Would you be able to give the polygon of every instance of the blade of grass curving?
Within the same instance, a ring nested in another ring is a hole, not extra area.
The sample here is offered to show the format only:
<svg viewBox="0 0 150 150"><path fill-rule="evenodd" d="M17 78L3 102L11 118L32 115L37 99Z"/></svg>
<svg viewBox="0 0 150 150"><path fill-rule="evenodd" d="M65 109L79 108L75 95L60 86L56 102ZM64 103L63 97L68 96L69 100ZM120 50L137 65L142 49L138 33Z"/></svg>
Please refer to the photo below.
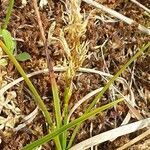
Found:
<svg viewBox="0 0 150 150"><path fill-rule="evenodd" d="M29 88L33 94L35 100L39 107L42 111L42 112L45 117L47 122L52 129L53 130L55 130L55 127L54 127L49 113L39 94L38 93L32 83L27 76L22 68L19 64L16 59L6 46L4 44L1 40L0 42L0 47L2 47L2 48L9 57L10 59L14 64L19 72L22 76L26 82ZM61 147L60 142L58 137L55 137L55 140L54 138L56 146L61 150Z"/></svg>
<svg viewBox="0 0 150 150"><path fill-rule="evenodd" d="M128 62L115 74L104 87L101 91L95 98L89 106L86 111L85 114L89 112L100 98L102 98L103 95L110 86L121 74L137 57L141 55L141 53L147 49L150 45L150 42L148 42L145 46L140 49ZM68 145L67 148L70 148L71 147L75 137L79 129L81 124L78 124L73 133L70 140Z"/></svg>
<svg viewBox="0 0 150 150"><path fill-rule="evenodd" d="M0 41L0 47L2 47L2 48L8 56L10 59L14 64L19 72L22 76L26 82L26 83L31 91L33 95L35 100L39 107L41 109L44 116L47 122L53 131L54 129L55 131L55 128L53 124L49 113L45 105L40 96L36 90L32 83L29 79L24 71L20 65L17 61L15 57L13 55L1 40ZM61 150L61 147L60 142L58 137L55 137L54 139L55 141L56 147L60 149L58 150Z"/></svg>
<svg viewBox="0 0 150 150"><path fill-rule="evenodd" d="M31 150L36 147L41 145L49 141L55 137L56 136L64 132L64 131L69 129L82 122L93 116L94 116L99 113L113 106L122 101L123 101L123 98L120 99L115 101L100 107L86 114L85 114L78 118L66 125L65 125L51 133L50 133L38 140L37 140L30 144L24 147L23 150Z"/></svg>
<svg viewBox="0 0 150 150"><path fill-rule="evenodd" d="M31 91L33 95L35 100L39 107L42 111L44 115L45 119L46 117L47 122L51 127L52 125L52 121L49 113L45 105L37 91L30 80L29 79L24 71L16 59L13 55L1 40L0 41L0 46L8 56L12 62L13 62L15 66L26 82L26 83Z"/></svg>
<svg viewBox="0 0 150 150"><path fill-rule="evenodd" d="M6 19L5 17L4 26L3 24L2 29L6 29L8 25L10 18L13 8L14 4L14 0L9 0L9 4L7 8Z"/></svg>

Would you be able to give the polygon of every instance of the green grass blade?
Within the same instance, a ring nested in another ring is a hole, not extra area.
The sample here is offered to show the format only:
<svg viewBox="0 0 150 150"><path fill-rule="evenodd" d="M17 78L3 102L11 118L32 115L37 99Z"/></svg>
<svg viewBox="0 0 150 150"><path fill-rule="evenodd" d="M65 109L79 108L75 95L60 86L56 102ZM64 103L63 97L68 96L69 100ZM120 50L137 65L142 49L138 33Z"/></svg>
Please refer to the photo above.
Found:
<svg viewBox="0 0 150 150"><path fill-rule="evenodd" d="M7 9L6 17L4 22L4 26L3 24L2 29L7 29L7 28L10 18L13 8L14 4L14 0L9 0L9 5Z"/></svg>
<svg viewBox="0 0 150 150"><path fill-rule="evenodd" d="M6 46L4 44L0 39L0 46L5 52L8 56L10 60L14 63L15 66L26 82L26 83L31 91L33 95L35 100L39 107L42 111L44 115L44 116L46 119L49 125L52 126L52 121L49 113L43 101L35 88L32 83L26 75L26 74L16 59Z"/></svg>
<svg viewBox="0 0 150 150"><path fill-rule="evenodd" d="M118 78L125 69L139 56L140 56L142 52L146 50L148 47L149 49L150 43L149 41L145 46L140 49L128 62L115 74L109 81L101 91L95 98L87 109L85 113L88 113L90 110L91 112L91 110L99 99L102 98L103 95L110 86L116 79L117 78ZM78 124L73 133L70 140L68 145L67 148L70 148L78 131L79 127L81 124Z"/></svg>
<svg viewBox="0 0 150 150"><path fill-rule="evenodd" d="M55 114L57 124L56 128L60 128L62 124L62 120L60 106L60 100L57 86L56 82L52 82L51 84L52 86L52 90L54 102Z"/></svg>
<svg viewBox="0 0 150 150"><path fill-rule="evenodd" d="M31 150L36 147L41 145L49 141L55 137L56 136L60 134L66 130L67 130L84 121L93 116L94 116L99 113L115 105L123 100L123 98L120 99L105 105L96 109L91 112L88 113L81 116L80 118L76 119L68 124L64 126L63 126L55 131L47 135L36 141L35 141L32 143L24 147L23 150Z"/></svg>
<svg viewBox="0 0 150 150"><path fill-rule="evenodd" d="M71 98L73 86L72 84L72 80L69 87L68 85L65 89L64 96L64 113L63 111L64 116L63 125L64 125L68 124L67 120L68 116L68 107L70 98ZM63 134L62 142L62 146L63 150L67 149L66 148L67 142L67 131L64 131Z"/></svg>
<svg viewBox="0 0 150 150"><path fill-rule="evenodd" d="M51 82L53 97L54 103L55 115L57 126L56 124L56 129L59 129L62 125L62 121L61 112L60 107L61 109L60 105L60 101L58 89L56 82L56 80L51 80ZM56 136L54 140L55 140L55 143L58 150L62 150L61 142L59 141L61 141L61 137L57 136ZM55 130L53 127L53 132Z"/></svg>
<svg viewBox="0 0 150 150"><path fill-rule="evenodd" d="M2 47L2 48L8 56L12 62L13 62L17 69L24 79L25 79L26 83L31 91L33 95L35 100L39 107L42 111L43 114L46 119L47 122L52 129L53 130L56 128L54 127L49 113L43 101L38 93L32 83L26 75L26 74L22 68L19 64L18 62L11 52L10 50L9 52L9 50L1 40L0 42L0 47ZM54 142L55 140L56 147L60 149L61 147L59 139L59 137L55 137Z"/></svg>

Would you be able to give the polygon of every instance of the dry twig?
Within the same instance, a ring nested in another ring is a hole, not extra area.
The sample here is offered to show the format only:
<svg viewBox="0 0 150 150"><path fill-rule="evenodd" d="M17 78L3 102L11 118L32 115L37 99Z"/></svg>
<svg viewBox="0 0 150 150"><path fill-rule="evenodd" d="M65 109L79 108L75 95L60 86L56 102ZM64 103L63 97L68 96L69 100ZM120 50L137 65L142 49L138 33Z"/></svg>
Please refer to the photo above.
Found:
<svg viewBox="0 0 150 150"><path fill-rule="evenodd" d="M52 59L49 55L48 50L47 41L45 37L44 30L41 19L37 4L37 0L33 0L34 7L37 18L38 23L42 39L44 44L46 56L48 69L49 69L49 74L51 82L52 83L56 83L55 78L55 76L53 68L53 64Z"/></svg>
<svg viewBox="0 0 150 150"><path fill-rule="evenodd" d="M150 13L150 9L149 9L137 1L135 0L131 0L131 2L135 3L135 4L143 9L149 13Z"/></svg>
<svg viewBox="0 0 150 150"><path fill-rule="evenodd" d="M20 130L26 126L28 124L32 122L38 113L38 107L36 107L34 111L33 111L28 115L24 117L24 123L20 124L12 130L16 131L14 132L16 132Z"/></svg>
<svg viewBox="0 0 150 150"><path fill-rule="evenodd" d="M121 147L116 150L123 150L129 147L137 142L141 140L150 134L150 129L146 131L140 135L133 139L129 142L125 144Z"/></svg>
<svg viewBox="0 0 150 150"><path fill-rule="evenodd" d="M92 0L81 0L83 1L99 9L100 9L105 12L123 21L130 25L132 24L136 24L138 23L133 20L115 11L105 6L104 6L101 4ZM150 29L147 28L140 24L138 24L138 29L142 32L147 34L150 35Z"/></svg>
<svg viewBox="0 0 150 150"><path fill-rule="evenodd" d="M143 128L150 126L150 118L149 118L142 120L129 124L113 129L109 131L107 131L98 135L95 136L83 141L69 149L72 150L84 150L89 148L89 147L97 145L104 142L112 139L113 138L119 137L123 135L131 133Z"/></svg>

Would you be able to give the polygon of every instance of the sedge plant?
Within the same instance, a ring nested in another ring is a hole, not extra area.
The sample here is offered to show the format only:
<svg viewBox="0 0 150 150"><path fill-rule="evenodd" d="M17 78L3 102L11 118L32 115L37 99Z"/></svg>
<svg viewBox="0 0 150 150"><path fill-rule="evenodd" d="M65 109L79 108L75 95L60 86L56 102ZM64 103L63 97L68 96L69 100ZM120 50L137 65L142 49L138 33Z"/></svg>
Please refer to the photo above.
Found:
<svg viewBox="0 0 150 150"><path fill-rule="evenodd" d="M82 66L82 64L86 57L86 54L88 50L88 42L86 42L82 41L82 37L86 31L86 27L88 22L88 19L84 20L83 17L80 12L80 1L74 0L76 1L67 1L65 4L66 9L66 13L68 16L66 20L67 24L64 29L61 30L59 39L52 37L52 35L50 39L57 40L61 43L64 49L65 54L64 63L67 68L68 68L64 75L64 77L66 85L64 95L64 100L63 119L63 124L61 125L66 125L70 122L68 122L69 101L71 97L73 89L72 82L77 70ZM107 84L105 88L101 91L93 101L86 111L85 113L88 113L93 107L96 104L97 100L101 98L105 92L114 81L122 72L129 64L126 64ZM79 124L74 130L70 140L68 146L67 145L67 131L62 132L62 139L61 137L62 145L62 149L64 150L67 148L71 147L72 144L78 130L79 130L80 126ZM53 25L53 29L54 31L54 27Z"/></svg>
<svg viewBox="0 0 150 150"><path fill-rule="evenodd" d="M68 16L67 20L68 24L65 28L60 31L60 36L58 40L59 40L62 45L64 49L65 54L64 59L64 65L68 68L64 75L64 79L66 83L65 89L64 92L64 104L63 115L62 113L63 120L62 125L64 125L68 124L67 120L68 116L68 111L69 101L71 97L73 88L73 84L72 81L75 75L77 70L81 67L83 61L84 61L86 53L87 53L88 46L88 42L83 42L81 43L80 39L85 32L86 30L87 20L85 21L83 21L82 16L80 13L80 6L78 3L78 1L74 0L76 1L69 1L66 3L66 7L68 11L68 13L67 11ZM67 133L65 130L63 134L62 132L61 139L62 149L66 149L67 137ZM56 38L51 37L51 39L55 39L56 41ZM77 25L78 27L78 28L76 27ZM67 37L64 36L67 35Z"/></svg>
<svg viewBox="0 0 150 150"><path fill-rule="evenodd" d="M65 5L66 9L66 13L67 15L66 20L67 24L63 30L61 30L60 35L60 40L63 46L65 53L65 59L64 57L66 64L64 65L68 68L64 75L64 78L66 82L66 86L64 91L64 98L63 123L64 126L68 124L68 113L69 107L68 109L69 103L69 101L71 97L73 89L73 79L76 74L76 72L82 65L82 64L86 57L86 55L88 51L88 42L85 42L81 40L82 36L84 35L86 31L86 27L88 22L88 18L86 19L84 19L80 12L80 7L81 1L75 0L74 1L68 0L70 1L66 1ZM61 134L63 134L62 143L62 149L65 150L67 145L67 131L65 131Z"/></svg>
<svg viewBox="0 0 150 150"><path fill-rule="evenodd" d="M13 51L11 51L14 47L12 40L9 34L5 31L7 27L12 10L14 2L14 0L10 0L10 2L7 11L5 22L1 31L3 39L4 41L0 40L0 46L8 56L10 60L14 63L19 72L25 80L34 97L35 100L39 107L42 111L45 118L50 127L51 131L49 134L34 142L28 145L23 148L25 150L29 150L37 147L53 139L54 139L56 146L58 150L64 150L69 149L72 145L75 137L80 127L81 123L82 123L89 118L115 105L119 102L123 100L123 98L120 99L108 104L95 109L93 109L96 103L103 95L113 83L129 65L144 51L150 46L150 42L143 47L123 66L109 81L102 90L95 98L89 106L85 112L84 115L70 122L68 121L69 101L71 97L73 89L73 79L76 73L81 66L86 57L88 50L88 41L82 41L82 37L86 31L86 27L88 22L88 18L84 19L80 12L80 1L76 0L73 1L69 0L65 3L66 8L67 20L66 18L67 26L60 31L60 37L56 38L52 37L52 33L54 29L54 25L50 31L52 31L50 34L49 40L59 40L62 45L65 53L64 58L64 63L68 70L63 74L66 85L64 92L64 99L63 103L64 107L62 114L61 113L61 108L58 88L53 74L51 74L51 81L54 104L55 113L56 125L52 122L51 117L44 103L32 83L27 77L24 71L16 59L17 57L13 56ZM67 130L73 127L75 128L68 144L67 141Z"/></svg>
<svg viewBox="0 0 150 150"><path fill-rule="evenodd" d="M88 52L88 44L90 43L81 40L82 36L84 35L86 31L86 27L88 22L88 18L84 19L80 12L80 3L82 2L77 0L73 1L70 0L65 3L67 17L65 19L67 24L64 29L60 30L60 34L59 38L53 37L53 33L55 28L55 22L53 22L49 30L48 40L50 44L54 40L56 40L60 42L63 47L64 51L64 61L63 65L68 68L67 69L66 71L63 75L65 82L64 97L63 102L64 108L62 114L63 119L62 124L63 125L69 124L68 123L68 108L73 89L73 79L76 74L76 72L82 65L82 64L86 57L86 53ZM62 150L66 149L67 139L67 133L68 132L64 131L61 136L61 140Z"/></svg>
<svg viewBox="0 0 150 150"><path fill-rule="evenodd" d="M78 125L77 126L74 131L75 132L73 136L77 134L75 133L78 131L80 124L92 116L93 116L104 110L109 108L113 106L117 103L123 100L122 98L116 101L110 103L101 107L97 108L94 111L92 108L95 103L96 103L97 99L101 98L106 91L110 86L115 81L117 77L121 75L121 74L126 68L127 67L138 57L146 50L149 48L150 48L150 42L149 42L141 48L133 57L131 57L129 61L115 74L104 87L103 89L96 97L88 108L86 112L80 117L63 126L59 129L58 129L51 133L32 143L24 147L23 150L31 150L36 147L41 145L49 141L55 137L56 136L73 127L76 125ZM72 140L70 145L72 145ZM68 146L67 149L69 148Z"/></svg>

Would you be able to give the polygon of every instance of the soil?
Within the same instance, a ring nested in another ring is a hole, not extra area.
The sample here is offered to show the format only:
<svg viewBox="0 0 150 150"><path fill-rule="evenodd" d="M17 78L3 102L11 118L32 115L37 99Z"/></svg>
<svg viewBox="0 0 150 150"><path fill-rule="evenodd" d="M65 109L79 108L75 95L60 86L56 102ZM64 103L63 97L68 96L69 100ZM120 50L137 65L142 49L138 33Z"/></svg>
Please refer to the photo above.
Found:
<svg viewBox="0 0 150 150"><path fill-rule="evenodd" d="M136 27L136 25L129 25L112 17L117 22L105 22L97 19L91 18L88 23L86 32L82 38L90 43L89 46L88 56L83 62L82 67L91 68L112 74L114 75L129 59L134 54L136 53L137 49L150 40L149 36L140 32ZM32 0L29 1L26 6L22 7L21 0L15 0L14 8L8 28L12 35L17 41L17 53L24 52L28 52L32 58L31 60L20 63L26 73L30 73L45 68L46 64L46 56L38 24L33 5ZM149 106L150 94L150 60L149 49L146 54L140 57L126 69L122 76L129 84L132 82L132 90L134 94L138 110L145 118L149 116L150 104ZM4 129L0 131L1 142L0 147L1 150L18 150L29 143L47 134L45 119L39 110L38 114L32 122L20 130L15 132L11 129ZM90 129L92 123L92 136L120 126L128 111L128 107L122 103L118 107L119 111L112 108L99 115L94 118L90 119L83 123L79 132L75 139L74 144L78 143L90 137ZM70 108L81 98L90 92L106 84L106 83L101 76L95 74L85 73L79 74L77 73L73 80L74 85L73 94L70 100L69 107ZM149 16L145 14L143 9L139 7L130 1L126 0L97 0L97 2L101 3L119 12L141 24L147 27L150 26L150 21ZM40 10L40 13L46 37L50 26L55 19L56 25L55 37L59 37L59 31L65 27L66 25L62 18L63 9L65 9L64 4L58 0L53 0L53 3L50 3ZM25 116L31 113L36 108L36 104L31 95L25 82L22 82L17 86L12 87L9 91L15 91L17 96L14 102L17 107L21 110L21 114ZM43 99L52 117L54 113L53 103L50 80L48 75L41 74L31 78L31 80ZM112 142L108 141L99 145L97 149L104 150L114 150L128 142L146 130L144 129L116 139ZM56 42L48 47L48 52L52 59L55 66L62 65L63 63L64 52L63 48L59 42ZM6 70L8 76L16 80L20 75L10 60ZM63 95L65 83L62 73L56 73L56 78L61 97L63 100ZM88 101L79 107L72 116L71 121L82 115L91 101ZM128 149L133 150L146 150L147 148L144 144L148 143L149 136ZM97 107L105 104L111 101L113 98L110 91L107 91L101 100L97 103ZM5 17L7 2L2 0L0 4L0 25ZM90 13L94 8L83 2L81 4L81 12L86 15ZM51 141L42 147L46 150L55 149L53 141ZM124 89L121 84L114 83L125 96L129 91ZM137 0L146 7L150 8L150 4L149 0ZM102 16L107 15L101 11L95 11L94 14L98 16ZM96 48L96 46L102 45L107 39L107 41L103 49L103 58L101 48ZM15 127L23 121L23 118L17 121ZM137 119L133 117L130 121L131 122L137 121ZM69 139L73 129L70 129L68 139ZM132 74L134 70L134 81L132 81ZM0 116L6 116L1 112Z"/></svg>

